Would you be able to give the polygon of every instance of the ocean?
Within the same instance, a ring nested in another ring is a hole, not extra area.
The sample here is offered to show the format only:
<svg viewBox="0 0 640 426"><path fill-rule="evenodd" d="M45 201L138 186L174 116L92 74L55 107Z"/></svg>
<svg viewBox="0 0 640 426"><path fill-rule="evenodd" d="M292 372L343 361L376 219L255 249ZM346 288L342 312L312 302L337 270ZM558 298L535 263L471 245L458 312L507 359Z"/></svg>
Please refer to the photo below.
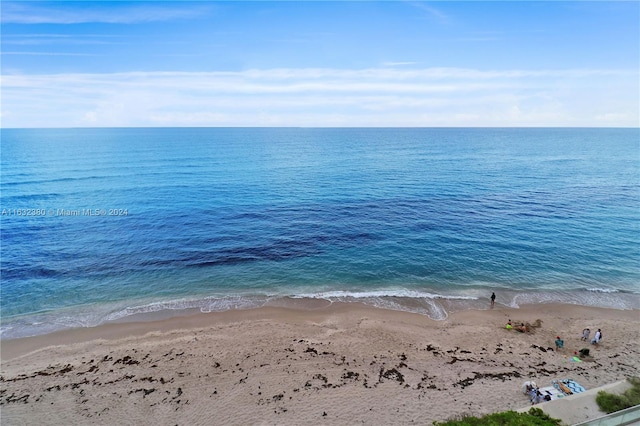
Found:
<svg viewBox="0 0 640 426"><path fill-rule="evenodd" d="M497 305L514 307L534 303L563 303L624 309L640 309L640 129L594 128L82 128L74 129L1 129L1 314L0 339L49 333L66 328L95 326L108 322L176 315L188 311L208 312L271 306L287 306L312 309L320 303L358 302L373 306L419 313L440 321L459 309L489 309L489 296L495 291Z"/></svg>

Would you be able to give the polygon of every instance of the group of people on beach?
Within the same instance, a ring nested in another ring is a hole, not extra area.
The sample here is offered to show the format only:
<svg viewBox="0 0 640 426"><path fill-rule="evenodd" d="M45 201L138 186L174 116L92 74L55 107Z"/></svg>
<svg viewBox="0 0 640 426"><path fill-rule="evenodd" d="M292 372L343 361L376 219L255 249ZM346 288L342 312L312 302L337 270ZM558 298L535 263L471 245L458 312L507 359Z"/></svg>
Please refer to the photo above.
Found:
<svg viewBox="0 0 640 426"><path fill-rule="evenodd" d="M598 329L594 335L593 339L590 340L590 343L595 345L599 344L603 337L601 329ZM585 328L582 333L581 341L589 341L590 335L590 330L589 328Z"/></svg>
<svg viewBox="0 0 640 426"><path fill-rule="evenodd" d="M597 330L592 340L590 340L590 328L585 328L582 333L581 341L590 341L590 343L594 345L598 345L602 338L602 333L601 328ZM556 350L562 349L564 345L564 341L557 335L555 342ZM579 351L581 357L589 356L589 349L584 348ZM575 352L576 356L579 352Z"/></svg>
<svg viewBox="0 0 640 426"><path fill-rule="evenodd" d="M505 327L508 330L514 329L515 330L523 333L528 332L530 331L528 326L523 323L519 325L513 325L511 320L509 319Z"/></svg>
<svg viewBox="0 0 640 426"><path fill-rule="evenodd" d="M590 334L591 332L589 328L585 328L582 333L581 341L590 341L590 343L594 345L598 345L602 339L603 335L601 329L597 329L596 333L594 335L593 339L590 340ZM509 319L505 327L505 328L509 330L514 329L520 332L526 333L530 331L528 326L523 323L519 325L513 325L510 319ZM556 349L561 349L564 345L564 341L558 335L555 342ZM491 308L494 308L496 296L494 291L490 297Z"/></svg>

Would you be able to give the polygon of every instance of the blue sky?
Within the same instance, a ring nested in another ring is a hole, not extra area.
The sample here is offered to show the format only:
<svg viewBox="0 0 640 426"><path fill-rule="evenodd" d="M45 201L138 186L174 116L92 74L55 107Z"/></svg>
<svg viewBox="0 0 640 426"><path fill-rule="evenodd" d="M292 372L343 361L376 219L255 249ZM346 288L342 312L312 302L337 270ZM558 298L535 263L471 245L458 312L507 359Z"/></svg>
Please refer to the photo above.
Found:
<svg viewBox="0 0 640 426"><path fill-rule="evenodd" d="M591 2L477 1L416 2L412 1L296 2L123 1L79 2L2 1L1 127L156 126L640 126L640 1Z"/></svg>

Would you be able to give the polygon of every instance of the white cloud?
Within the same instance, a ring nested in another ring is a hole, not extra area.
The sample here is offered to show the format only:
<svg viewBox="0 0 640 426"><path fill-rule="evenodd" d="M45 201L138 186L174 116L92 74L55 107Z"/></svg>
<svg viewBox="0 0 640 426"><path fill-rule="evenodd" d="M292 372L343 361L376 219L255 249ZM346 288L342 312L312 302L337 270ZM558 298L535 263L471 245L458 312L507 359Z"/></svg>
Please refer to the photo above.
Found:
<svg viewBox="0 0 640 426"><path fill-rule="evenodd" d="M391 67L406 66L415 65L416 63L417 62L406 61L402 61L394 62L391 61L387 62L383 62L382 65L384 67Z"/></svg>
<svg viewBox="0 0 640 426"><path fill-rule="evenodd" d="M448 126L640 126L638 72L626 70L484 70L439 68L421 69L374 68L357 70L339 69L257 69L235 72L140 72L102 74L2 75L3 127L135 126Z"/></svg>
<svg viewBox="0 0 640 426"><path fill-rule="evenodd" d="M610 112L598 115L595 118L596 120L605 123L614 123L622 121L628 121L633 119L630 113Z"/></svg>
<svg viewBox="0 0 640 426"><path fill-rule="evenodd" d="M450 16L446 14L441 10L430 5L426 3L420 2L409 2L410 5L424 12L427 17L441 24L450 24L451 20Z"/></svg>
<svg viewBox="0 0 640 426"><path fill-rule="evenodd" d="M62 44L67 45L104 45L123 44L125 43L120 36L112 35L86 34L76 34L72 35L66 34L3 34L3 44L6 46L34 46ZM46 52L7 52L6 49L2 53L3 55L10 54L50 55L56 53Z"/></svg>
<svg viewBox="0 0 640 426"><path fill-rule="evenodd" d="M1 18L3 24L11 23L26 24L70 24L95 23L128 24L142 22L151 22L193 18L210 13L211 7L205 4L189 5L182 3L179 7L145 4L138 5L111 3L110 7L100 6L93 4L89 7L83 7L74 2L70 2L66 5L58 5L54 7L49 7L33 2L20 3L14 2L3 2Z"/></svg>
<svg viewBox="0 0 640 426"><path fill-rule="evenodd" d="M43 52L21 51L13 51L5 52L7 51L3 52L2 51L2 55L14 55L37 56L100 56L97 54L88 53L54 52Z"/></svg>

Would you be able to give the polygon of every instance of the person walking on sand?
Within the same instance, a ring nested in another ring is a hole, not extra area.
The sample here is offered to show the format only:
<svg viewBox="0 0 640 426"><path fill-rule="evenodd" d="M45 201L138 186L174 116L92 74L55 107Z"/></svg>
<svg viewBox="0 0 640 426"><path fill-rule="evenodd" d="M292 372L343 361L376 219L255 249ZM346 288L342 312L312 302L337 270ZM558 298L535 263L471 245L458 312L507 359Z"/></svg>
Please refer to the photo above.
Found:
<svg viewBox="0 0 640 426"><path fill-rule="evenodd" d="M594 336L595 337L591 340L591 344L599 344L599 343L602 338L602 336L601 329L598 329Z"/></svg>
<svg viewBox="0 0 640 426"><path fill-rule="evenodd" d="M494 307L496 295L495 296L495 292L492 292L491 299L490 297L491 301L491 307Z"/></svg>
<svg viewBox="0 0 640 426"><path fill-rule="evenodd" d="M589 341L590 334L590 330L589 328L585 328L582 333L582 337L581 340L584 341Z"/></svg>

